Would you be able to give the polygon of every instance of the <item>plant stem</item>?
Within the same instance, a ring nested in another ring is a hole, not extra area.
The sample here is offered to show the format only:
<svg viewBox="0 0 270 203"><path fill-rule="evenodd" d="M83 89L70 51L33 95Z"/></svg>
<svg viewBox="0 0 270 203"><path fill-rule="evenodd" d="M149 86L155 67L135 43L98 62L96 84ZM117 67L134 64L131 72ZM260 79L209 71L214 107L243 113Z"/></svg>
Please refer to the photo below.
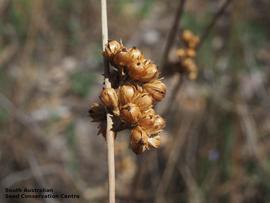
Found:
<svg viewBox="0 0 270 203"><path fill-rule="evenodd" d="M115 167L114 148L114 144L115 134L112 129L113 125L112 116L107 111L107 126L106 133L107 153L108 177L108 193L109 203L115 203ZM107 14L107 1L105 0L101 0L101 11L102 31L102 46L105 51L105 47L108 41L108 35ZM110 69L108 61L104 58L104 82L105 88L111 88L111 84L109 80Z"/></svg>
<svg viewBox="0 0 270 203"><path fill-rule="evenodd" d="M201 46L205 41L210 33L212 29L215 25L219 19L224 13L226 9L232 1L233 0L225 0L225 1L217 12L214 16L209 24L204 31L200 38L200 43L197 48L198 50Z"/></svg>
<svg viewBox="0 0 270 203"><path fill-rule="evenodd" d="M169 53L174 42L176 37L177 32L179 28L180 24L179 22L183 12L184 8L184 7L186 0L180 0L179 3L178 7L176 11L174 21L169 33L165 47L165 48L161 64L161 72L165 71L164 70L164 67L167 62L169 54Z"/></svg>

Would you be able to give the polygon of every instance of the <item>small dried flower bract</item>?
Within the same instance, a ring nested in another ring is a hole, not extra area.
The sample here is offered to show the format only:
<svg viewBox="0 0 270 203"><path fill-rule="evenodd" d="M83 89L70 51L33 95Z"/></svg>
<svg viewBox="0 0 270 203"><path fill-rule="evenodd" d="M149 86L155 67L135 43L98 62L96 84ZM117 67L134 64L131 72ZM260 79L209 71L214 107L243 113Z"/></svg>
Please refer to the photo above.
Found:
<svg viewBox="0 0 270 203"><path fill-rule="evenodd" d="M126 129L130 129L130 147L137 155L149 149L154 149L160 147L160 133L165 126L165 120L154 111L154 106L164 98L166 93L166 86L159 78L159 73L157 65L153 63L150 59L146 59L142 52L136 47L129 48L125 47L122 43L115 40L111 40L107 44L103 55L115 69L112 72L110 80L113 88L104 88L102 89L99 97L101 102L91 105L89 112L93 122L99 122L99 134L103 134L105 138L106 128L106 111L113 115L112 116L114 124L116 124L113 130L117 132L118 131Z"/></svg>

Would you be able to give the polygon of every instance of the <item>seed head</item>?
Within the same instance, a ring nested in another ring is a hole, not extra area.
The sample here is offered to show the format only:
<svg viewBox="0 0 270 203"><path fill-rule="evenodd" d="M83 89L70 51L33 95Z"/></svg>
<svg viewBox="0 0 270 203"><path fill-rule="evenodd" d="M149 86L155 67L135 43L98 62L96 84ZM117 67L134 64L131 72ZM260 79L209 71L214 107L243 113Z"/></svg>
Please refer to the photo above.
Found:
<svg viewBox="0 0 270 203"><path fill-rule="evenodd" d="M156 65L152 63L151 64L147 64L145 67L145 71L143 75L141 77L139 81L144 82L148 82L152 80L157 79L159 75L159 72Z"/></svg>
<svg viewBox="0 0 270 203"><path fill-rule="evenodd" d="M148 138L148 145L151 147L155 148L159 148L160 144L161 144L160 135L155 135L153 136Z"/></svg>
<svg viewBox="0 0 270 203"><path fill-rule="evenodd" d="M137 80L141 79L139 78L144 74L145 70L145 66L143 62L139 60L135 61L134 62L129 64L127 68L129 76L133 79Z"/></svg>
<svg viewBox="0 0 270 203"><path fill-rule="evenodd" d="M154 124L152 129L150 130L150 134L154 134L159 133L164 127L165 129L166 124L164 119L159 115L156 115L155 118Z"/></svg>
<svg viewBox="0 0 270 203"><path fill-rule="evenodd" d="M120 66L120 67L123 66L127 66L131 61L131 60L128 50L125 48L124 47L121 51L117 52L115 56L113 58L113 65L117 67Z"/></svg>
<svg viewBox="0 0 270 203"><path fill-rule="evenodd" d="M136 92L136 90L135 86L131 85L123 85L119 87L118 91L119 101L121 105L127 104L127 103L131 102Z"/></svg>
<svg viewBox="0 0 270 203"><path fill-rule="evenodd" d="M160 101L165 97L166 91L166 85L162 82L159 80L155 80L148 83L145 83L143 86L144 90L150 94L153 98L156 101Z"/></svg>
<svg viewBox="0 0 270 203"><path fill-rule="evenodd" d="M141 111L145 111L152 107L153 101L152 97L147 93L138 93L135 97L133 101L135 105L136 104L141 110Z"/></svg>
<svg viewBox="0 0 270 203"><path fill-rule="evenodd" d="M104 50L103 54L107 59L112 59L116 53L122 49L123 47L123 45L115 40L111 40L106 44L105 51Z"/></svg>
<svg viewBox="0 0 270 203"><path fill-rule="evenodd" d="M138 60L142 61L144 58L144 57L142 53L138 48L134 47L129 49L128 48L128 52L130 57L132 61Z"/></svg>
<svg viewBox="0 0 270 203"><path fill-rule="evenodd" d="M137 80L141 82L148 82L152 80L157 78L159 75L159 73L156 65L151 62L150 60L146 60L142 61L141 60L137 60L136 62L129 64L128 69L128 73L131 78L135 80Z"/></svg>
<svg viewBox="0 0 270 203"><path fill-rule="evenodd" d="M189 41L188 46L191 48L195 49L198 45L200 41L199 37L195 36L193 36L192 40Z"/></svg>
<svg viewBox="0 0 270 203"><path fill-rule="evenodd" d="M193 33L189 30L184 30L182 34L182 39L185 43L189 43L194 37Z"/></svg>
<svg viewBox="0 0 270 203"><path fill-rule="evenodd" d="M148 147L148 138L147 134L141 127L137 126L131 130L130 143L131 149L137 154L139 154L145 151Z"/></svg>
<svg viewBox="0 0 270 203"><path fill-rule="evenodd" d="M111 88L104 88L101 93L99 97L102 102L106 107L111 108L117 108L118 106L118 97L116 92L115 89Z"/></svg>
<svg viewBox="0 0 270 203"><path fill-rule="evenodd" d="M154 111L149 111L151 112L146 112L140 119L138 123L144 130L146 130L149 135L153 135L159 133L165 126L165 121L161 116L156 114Z"/></svg>
<svg viewBox="0 0 270 203"><path fill-rule="evenodd" d="M155 112L152 108L150 109L149 109L143 113L139 121L138 120L138 125L140 126L144 129L149 129L153 128L155 120L156 113Z"/></svg>
<svg viewBox="0 0 270 203"><path fill-rule="evenodd" d="M186 57L187 53L186 55L186 50L182 48L181 48L176 51L176 55L181 58L182 58Z"/></svg>
<svg viewBox="0 0 270 203"><path fill-rule="evenodd" d="M141 113L140 109L137 105L132 103L129 103L121 107L120 112L120 117L125 121L131 124L133 124L137 123L140 117L141 117Z"/></svg>
<svg viewBox="0 0 270 203"><path fill-rule="evenodd" d="M186 51L186 53L187 57L194 58L196 55L196 51L193 49L192 48L188 48Z"/></svg>

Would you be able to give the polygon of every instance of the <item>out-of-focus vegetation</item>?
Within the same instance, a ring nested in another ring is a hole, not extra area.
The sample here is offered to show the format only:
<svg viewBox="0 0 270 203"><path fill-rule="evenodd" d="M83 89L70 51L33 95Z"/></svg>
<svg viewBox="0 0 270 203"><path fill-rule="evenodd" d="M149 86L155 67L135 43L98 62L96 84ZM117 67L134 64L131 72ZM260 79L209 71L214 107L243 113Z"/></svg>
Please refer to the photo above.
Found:
<svg viewBox="0 0 270 203"><path fill-rule="evenodd" d="M197 61L200 70L198 81L184 81L167 117L167 127L162 136L162 146L160 150L149 152L137 157L128 148L128 136L126 132L119 134L116 142L117 202L176 202L200 202L265 203L270 201L270 105L270 18L268 12L270 5L269 0L234 0L214 28L200 49ZM95 100L103 81L102 72L100 9L99 2L94 0L1 0L0 6L0 191L7 187L48 187L60 192L76 193L81 195L80 200L74 199L62 202L104 202L106 198L106 152L103 138L97 135L96 125L87 117L88 104ZM178 1L146 0L109 0L108 12L109 16L109 38L121 39L129 46L138 46L148 58L152 58L158 64L161 58L167 35L173 20ZM183 28L190 29L200 36L223 1L200 1L188 1L181 23ZM176 74L164 79L168 87L168 98L177 78ZM164 101L158 107L160 113L164 110L169 101ZM0 196L0 202L15 202ZM31 202L20 198L17 202ZM174 48L178 47L181 42L178 40ZM32 199L35 203L43 201Z"/></svg>

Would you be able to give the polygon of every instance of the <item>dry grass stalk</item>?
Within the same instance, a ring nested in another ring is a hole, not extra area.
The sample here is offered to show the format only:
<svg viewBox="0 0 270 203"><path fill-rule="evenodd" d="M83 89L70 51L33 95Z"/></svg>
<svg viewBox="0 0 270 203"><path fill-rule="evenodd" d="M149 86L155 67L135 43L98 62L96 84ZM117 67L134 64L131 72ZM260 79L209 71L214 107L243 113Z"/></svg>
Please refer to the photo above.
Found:
<svg viewBox="0 0 270 203"><path fill-rule="evenodd" d="M107 156L108 174L109 190L108 188L109 196L109 203L115 203L115 168L114 147L114 133L112 129L113 125L113 122L110 114L108 112L106 116L107 122L106 136L107 150ZM105 0L101 0L101 10L102 30L102 47L104 51L105 49L106 44L108 41L108 35L107 14L107 1ZM109 75L110 69L108 61L104 58L104 80L105 88L111 88L111 84L109 80Z"/></svg>

